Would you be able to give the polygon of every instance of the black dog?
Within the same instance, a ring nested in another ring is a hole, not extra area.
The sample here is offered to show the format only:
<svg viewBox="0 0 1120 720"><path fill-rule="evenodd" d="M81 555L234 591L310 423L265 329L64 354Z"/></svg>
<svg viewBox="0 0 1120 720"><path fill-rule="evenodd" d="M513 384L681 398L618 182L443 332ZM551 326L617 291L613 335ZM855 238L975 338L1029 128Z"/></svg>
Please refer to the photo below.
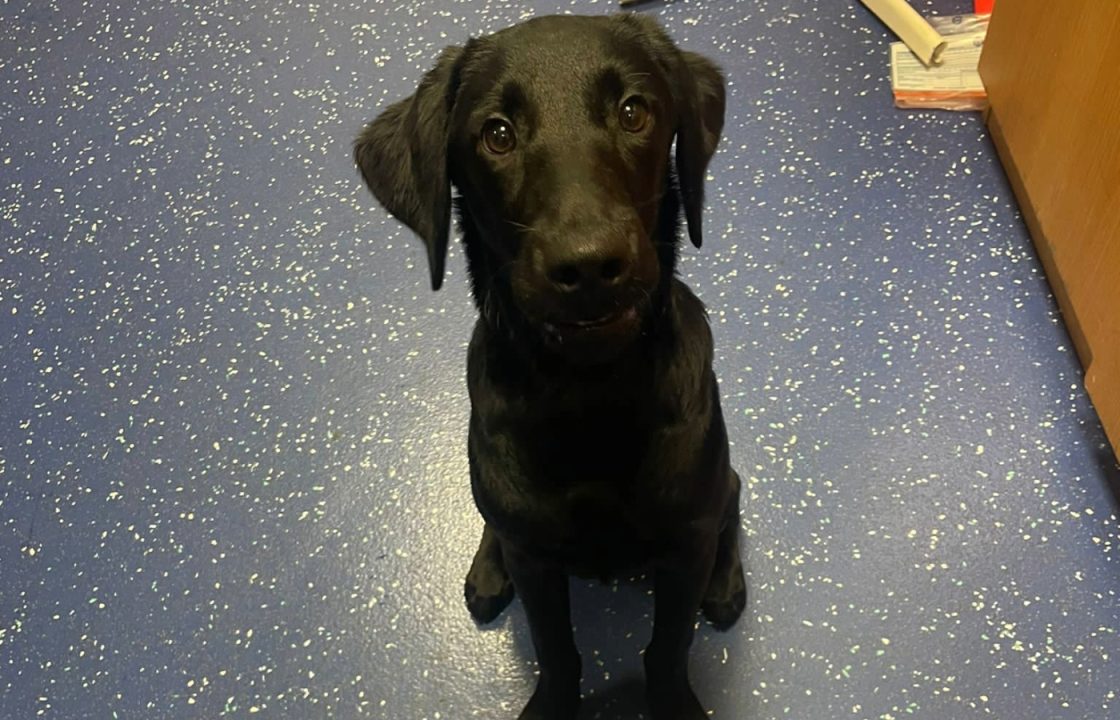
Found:
<svg viewBox="0 0 1120 720"><path fill-rule="evenodd" d="M517 593L523 600L540 668L539 681L520 719L572 720L579 704L581 664L570 625L568 574L601 576L651 564L655 590L655 628L644 658L651 715L658 720L702 720L706 715L687 681L687 658L698 608L719 628L733 624L746 604L738 544L739 476L732 470L712 360L712 337L702 303L674 276L681 205L693 244L700 246L704 176L724 123L724 88L719 69L698 55L679 50L654 22L635 14L610 17L545 17L445 50L412 97L388 107L355 141L354 158L375 197L426 242L433 289L441 285L451 216L451 184L461 193L456 202L479 319L470 345L467 370L471 402L469 456L473 496L487 524L466 582L467 605L481 623L495 618Z"/></svg>

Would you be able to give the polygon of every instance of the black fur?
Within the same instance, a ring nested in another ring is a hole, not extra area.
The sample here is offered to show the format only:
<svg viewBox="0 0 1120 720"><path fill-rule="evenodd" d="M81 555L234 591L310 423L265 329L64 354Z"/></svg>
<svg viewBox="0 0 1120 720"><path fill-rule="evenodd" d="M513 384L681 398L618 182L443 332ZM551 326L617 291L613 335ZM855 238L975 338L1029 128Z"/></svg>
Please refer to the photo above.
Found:
<svg viewBox="0 0 1120 720"><path fill-rule="evenodd" d="M579 704L580 660L571 635L567 587L569 574L604 576L643 566L652 567L656 601L653 637L645 655L651 716L657 720L700 720L706 716L687 679L687 655L698 608L719 628L733 624L746 604L738 545L740 480L729 464L728 445L712 363L712 339L703 305L675 275L681 210L692 242L700 247L704 175L723 128L724 84L717 67L698 55L679 50L655 23L636 14L610 17L550 17L537 19L445 51L412 97L390 106L363 131L355 144L354 158L375 197L425 241L434 289L441 284L448 237L452 185L475 300L480 312L468 353L468 383L472 406L468 446L472 488L486 527L464 588L469 609L481 623L494 619L517 593L523 600L540 666L538 686L519 718L573 720ZM486 138L514 137L512 149ZM496 123L505 123L506 134L490 135Z"/></svg>

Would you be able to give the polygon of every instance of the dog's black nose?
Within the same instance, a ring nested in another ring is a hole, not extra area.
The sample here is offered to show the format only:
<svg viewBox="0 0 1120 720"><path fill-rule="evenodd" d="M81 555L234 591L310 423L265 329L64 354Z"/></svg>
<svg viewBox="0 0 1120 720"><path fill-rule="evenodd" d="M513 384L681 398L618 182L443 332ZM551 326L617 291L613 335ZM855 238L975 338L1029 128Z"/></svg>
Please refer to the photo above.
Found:
<svg viewBox="0 0 1120 720"><path fill-rule="evenodd" d="M558 290L569 292L605 289L625 284L629 277L632 263L631 255L624 243L618 242L605 247L598 243L566 248L548 258L546 272L548 279Z"/></svg>

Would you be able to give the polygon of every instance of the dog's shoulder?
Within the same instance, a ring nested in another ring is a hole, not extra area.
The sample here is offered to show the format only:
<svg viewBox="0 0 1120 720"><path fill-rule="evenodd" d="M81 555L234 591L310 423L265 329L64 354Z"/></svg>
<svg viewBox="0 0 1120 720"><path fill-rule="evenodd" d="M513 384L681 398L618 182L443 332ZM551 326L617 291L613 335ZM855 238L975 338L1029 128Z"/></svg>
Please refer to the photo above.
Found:
<svg viewBox="0 0 1120 720"><path fill-rule="evenodd" d="M513 364L499 351L498 344L494 342L493 331L484 319L479 318L475 324L468 347L467 360L467 385L473 411L485 417L496 417L508 415L515 409L511 406L517 401L518 394L513 377L519 374Z"/></svg>
<svg viewBox="0 0 1120 720"><path fill-rule="evenodd" d="M653 391L659 413L671 424L701 421L711 413L711 400L713 340L706 307L687 285L675 278L671 284L666 322L667 326L663 331L661 345L654 357L656 367Z"/></svg>
<svg viewBox="0 0 1120 720"><path fill-rule="evenodd" d="M707 308L689 286L678 278L673 278L670 287L670 309L674 331L685 345L685 350L703 350L707 360L710 364L713 343Z"/></svg>

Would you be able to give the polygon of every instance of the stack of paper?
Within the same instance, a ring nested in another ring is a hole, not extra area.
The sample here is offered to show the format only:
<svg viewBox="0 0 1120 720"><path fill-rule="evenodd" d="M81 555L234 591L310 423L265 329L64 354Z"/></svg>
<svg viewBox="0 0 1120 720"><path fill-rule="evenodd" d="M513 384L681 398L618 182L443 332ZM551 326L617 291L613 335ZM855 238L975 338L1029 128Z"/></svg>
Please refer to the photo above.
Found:
<svg viewBox="0 0 1120 720"><path fill-rule="evenodd" d="M896 105L905 108L938 108L956 110L980 110L986 106L986 94L978 72L979 60L988 25L988 15L960 15L948 17L930 17L928 22L946 41L936 65L926 65L903 42L891 43L891 82Z"/></svg>

